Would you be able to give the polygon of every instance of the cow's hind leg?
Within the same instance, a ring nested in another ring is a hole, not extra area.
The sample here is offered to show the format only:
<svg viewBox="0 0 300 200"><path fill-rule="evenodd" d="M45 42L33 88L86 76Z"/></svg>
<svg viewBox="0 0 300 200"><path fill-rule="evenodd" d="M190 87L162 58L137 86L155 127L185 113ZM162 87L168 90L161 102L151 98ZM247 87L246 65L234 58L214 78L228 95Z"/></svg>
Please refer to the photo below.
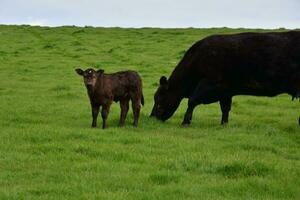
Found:
<svg viewBox="0 0 300 200"><path fill-rule="evenodd" d="M126 117L129 109L129 99L124 99L126 100L121 100L120 103L121 113L120 115L119 126L123 126L125 122Z"/></svg>
<svg viewBox="0 0 300 200"><path fill-rule="evenodd" d="M186 111L182 125L183 127L188 126L191 122L194 108L198 105L203 104L207 104L219 101L220 95L220 91L216 85L207 81L203 81L199 83L197 87L194 91L192 97L191 95L188 101L188 107Z"/></svg>
<svg viewBox="0 0 300 200"><path fill-rule="evenodd" d="M134 121L133 125L137 127L138 126L138 122L139 118L141 105L140 104L141 101L140 97L136 96L135 96L131 99L132 101L132 108L134 117Z"/></svg>
<svg viewBox="0 0 300 200"><path fill-rule="evenodd" d="M231 109L232 97L223 97L222 99L221 97L220 104L221 109L222 113L222 117L221 122L222 125L228 123L229 113Z"/></svg>

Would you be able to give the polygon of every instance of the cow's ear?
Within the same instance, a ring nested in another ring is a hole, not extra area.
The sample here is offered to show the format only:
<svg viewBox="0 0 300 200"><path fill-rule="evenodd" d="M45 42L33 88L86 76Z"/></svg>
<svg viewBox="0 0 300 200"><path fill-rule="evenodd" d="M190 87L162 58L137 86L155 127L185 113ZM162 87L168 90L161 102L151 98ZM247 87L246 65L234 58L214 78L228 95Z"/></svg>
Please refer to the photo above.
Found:
<svg viewBox="0 0 300 200"><path fill-rule="evenodd" d="M160 79L160 85L167 85L168 83L168 81L166 77L164 76L163 75Z"/></svg>
<svg viewBox="0 0 300 200"><path fill-rule="evenodd" d="M84 72L82 69L78 68L74 70L78 73L77 74L82 76Z"/></svg>
<svg viewBox="0 0 300 200"><path fill-rule="evenodd" d="M99 74L104 73L104 70L103 69L99 69L98 71L97 69L97 73L101 73Z"/></svg>

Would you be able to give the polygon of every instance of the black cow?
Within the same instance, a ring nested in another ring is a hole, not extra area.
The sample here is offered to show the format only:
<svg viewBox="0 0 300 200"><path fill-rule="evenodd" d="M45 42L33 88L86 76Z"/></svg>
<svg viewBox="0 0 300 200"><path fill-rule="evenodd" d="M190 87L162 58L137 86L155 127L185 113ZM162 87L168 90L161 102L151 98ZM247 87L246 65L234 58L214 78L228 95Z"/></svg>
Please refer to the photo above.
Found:
<svg viewBox="0 0 300 200"><path fill-rule="evenodd" d="M208 104L219 101L222 113L221 124L227 123L229 114L231 107L232 97L236 95L275 96L282 93L288 93L294 98L300 98L300 31L291 31L287 32L251 33L244 33L228 35L218 35L210 36L195 43L185 54L183 58L175 68L168 80L163 75L160 79L160 85L155 94L154 98L155 102L151 115L164 121L170 118L176 110L183 98L189 98L188 103L188 107L183 120L182 125L187 125L191 123L193 110L198 104Z"/></svg>

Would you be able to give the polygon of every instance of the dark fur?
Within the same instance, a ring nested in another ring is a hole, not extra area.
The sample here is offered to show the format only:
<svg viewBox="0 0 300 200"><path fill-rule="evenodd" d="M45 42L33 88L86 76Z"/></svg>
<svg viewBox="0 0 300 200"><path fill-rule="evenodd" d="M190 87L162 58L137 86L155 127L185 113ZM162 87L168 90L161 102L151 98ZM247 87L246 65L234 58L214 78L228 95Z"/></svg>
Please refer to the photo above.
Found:
<svg viewBox="0 0 300 200"><path fill-rule="evenodd" d="M161 76L160 85L155 95L155 103L151 115L156 117L162 120L166 120L172 116L183 98L189 98L187 110L183 121L183 125L188 125L191 121L194 108L200 104L207 104L219 101L222 113L221 124L228 122L228 118L231 107L232 97L236 95L275 96L282 93L288 93L294 98L299 98L300 94L300 31L289 31L291 32L273 33L245 33L229 35L217 35L208 37L195 43L186 53L172 73L169 79Z"/></svg>
<svg viewBox="0 0 300 200"><path fill-rule="evenodd" d="M113 101L120 102L121 112L119 126L123 126L126 118L129 107L129 101L132 100L132 106L134 117L134 126L137 126L138 124L140 109L140 104L144 105L144 98L142 92L142 81L140 77L137 72L133 71L126 71L118 72L111 74L105 74L103 70L96 71L92 69L88 69L84 71L80 69L76 69L76 72L84 77L84 81L86 86L92 109L92 127L97 127L97 118L99 111L100 106L102 106L101 114L103 121L103 129L107 127L107 122L106 122L109 112L110 107Z"/></svg>

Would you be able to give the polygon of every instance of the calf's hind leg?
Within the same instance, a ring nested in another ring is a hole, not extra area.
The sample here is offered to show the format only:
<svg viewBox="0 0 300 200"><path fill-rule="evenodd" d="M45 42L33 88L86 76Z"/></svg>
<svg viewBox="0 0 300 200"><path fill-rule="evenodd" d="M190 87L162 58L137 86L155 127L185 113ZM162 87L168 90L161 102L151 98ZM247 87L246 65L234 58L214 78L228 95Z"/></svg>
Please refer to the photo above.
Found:
<svg viewBox="0 0 300 200"><path fill-rule="evenodd" d="M125 122L126 117L129 109L129 100L127 99L125 100L121 100L120 103L121 113L120 115L119 126L123 126Z"/></svg>
<svg viewBox="0 0 300 200"><path fill-rule="evenodd" d="M141 105L140 104L141 100L140 98L135 96L136 97L134 97L130 100L132 100L132 108L134 117L134 121L133 125L137 127L138 126L138 122L139 118Z"/></svg>

